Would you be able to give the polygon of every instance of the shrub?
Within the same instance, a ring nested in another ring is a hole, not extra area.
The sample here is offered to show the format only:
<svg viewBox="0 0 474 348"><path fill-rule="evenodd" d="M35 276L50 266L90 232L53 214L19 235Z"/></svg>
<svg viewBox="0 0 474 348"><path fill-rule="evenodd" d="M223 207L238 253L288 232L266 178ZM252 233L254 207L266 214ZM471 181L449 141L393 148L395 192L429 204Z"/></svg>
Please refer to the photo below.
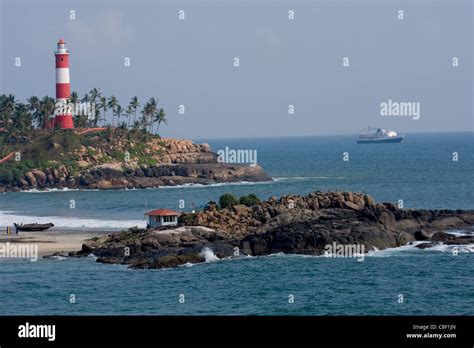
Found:
<svg viewBox="0 0 474 348"><path fill-rule="evenodd" d="M221 208L230 208L234 206L235 205L239 204L239 202L236 198L236 197L229 193L225 193L227 194L222 195L219 200L219 205L220 203Z"/></svg>
<svg viewBox="0 0 474 348"><path fill-rule="evenodd" d="M14 179L13 174L11 171L0 172L0 182L7 184L12 183Z"/></svg>
<svg viewBox="0 0 474 348"><path fill-rule="evenodd" d="M239 203L247 206L251 206L259 204L261 202L259 198L254 194L248 194L250 195L240 197L239 202Z"/></svg>
<svg viewBox="0 0 474 348"><path fill-rule="evenodd" d="M88 147L93 145L96 143L89 137L84 137L80 139L82 146Z"/></svg>
<svg viewBox="0 0 474 348"><path fill-rule="evenodd" d="M12 168L12 173L14 181L15 180L19 180L24 178L24 173L20 169L14 168L13 170Z"/></svg>

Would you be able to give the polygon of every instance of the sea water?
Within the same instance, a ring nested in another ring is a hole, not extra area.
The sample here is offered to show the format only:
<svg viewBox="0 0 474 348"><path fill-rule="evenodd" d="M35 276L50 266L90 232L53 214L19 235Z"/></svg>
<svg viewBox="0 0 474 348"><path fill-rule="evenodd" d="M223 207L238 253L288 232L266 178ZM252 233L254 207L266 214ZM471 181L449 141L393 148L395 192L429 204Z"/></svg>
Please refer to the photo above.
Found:
<svg viewBox="0 0 474 348"><path fill-rule="evenodd" d="M211 250L203 250L207 263L162 270L129 270L125 266L99 264L93 259L45 259L34 262L15 260L0 260L0 314L118 314L237 315L246 314L269 315L357 315L447 315L451 314L474 315L473 246L460 247L458 252L447 246L421 250L412 245L370 253L361 263L355 259L312 257L279 254L271 256L218 260ZM143 212L159 206L179 210L179 202L184 199L185 209L199 208L227 191L237 196L254 193L262 199L287 194L305 194L317 190L348 190L368 193L378 201L400 203L406 208L447 209L474 209L474 150L473 133L409 134L402 144L356 145L354 136L213 140L206 140L215 152L226 148L258 151L258 163L276 180L266 183L239 183L204 186L198 185L140 190L20 192L0 194L0 227L16 222L53 222L59 227L120 229L135 225L144 225ZM70 201L75 201L75 208L71 209ZM72 293L76 303L70 303Z"/></svg>

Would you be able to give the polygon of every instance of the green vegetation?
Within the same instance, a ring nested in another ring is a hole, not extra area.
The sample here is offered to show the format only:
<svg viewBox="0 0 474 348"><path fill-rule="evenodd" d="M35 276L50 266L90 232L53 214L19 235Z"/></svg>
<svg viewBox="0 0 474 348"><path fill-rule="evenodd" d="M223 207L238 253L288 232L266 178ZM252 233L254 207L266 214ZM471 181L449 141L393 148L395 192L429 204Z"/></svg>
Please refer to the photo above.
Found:
<svg viewBox="0 0 474 348"><path fill-rule="evenodd" d="M142 107L137 97L133 96L127 107L122 107L115 96L105 98L98 88L94 88L81 99L76 92L72 92L69 103L74 111L74 128L84 128L107 127L106 131L81 134L75 131L58 129L52 130L43 129L44 124L60 105L55 105L55 99L47 96L40 98L33 96L23 103L19 101L12 95L0 95L0 160L13 152L19 155L0 164L0 185L8 185L23 179L26 173L35 169L56 169L63 164L73 176L77 174L88 164L92 165L131 160L140 165L154 166L158 162L156 157L160 152L151 154L149 150L150 142L156 145L163 145L157 133L161 124L168 122L163 108L159 107L157 98L150 98ZM78 105L82 108L89 104L89 114L80 114L77 109Z"/></svg>
<svg viewBox="0 0 474 348"><path fill-rule="evenodd" d="M109 131L87 133L82 135L68 130L57 130L53 132L41 129L34 129L30 131L28 142L0 147L0 160L13 152L14 157L0 164L0 185L11 185L24 178L26 173L35 169L43 171L57 169L61 166L65 166L67 170L73 177L79 174L85 167L116 162L124 163L130 160L135 164L153 166L158 163L158 158L164 145L158 136L139 130L115 129L111 128ZM5 144L8 135L3 132L0 136L0 143ZM151 143L155 148L153 152L149 152Z"/></svg>
<svg viewBox="0 0 474 348"><path fill-rule="evenodd" d="M193 220L195 216L195 213L183 213L185 214L180 215L178 219L178 222L181 223L186 223Z"/></svg>
<svg viewBox="0 0 474 348"><path fill-rule="evenodd" d="M236 198L236 197L229 193L225 193L227 194L223 194L219 199L219 204L221 208L231 208L236 205L240 203L239 202Z"/></svg>
<svg viewBox="0 0 474 348"><path fill-rule="evenodd" d="M158 106L158 100L152 97L145 103L140 111L141 116L137 118L137 114L141 105L136 96L132 97L127 107L122 107L117 98L113 95L108 98L102 95L100 89L93 88L80 99L77 92L72 92L68 101L73 111L75 128L102 127L116 127L125 130L129 129L156 134L161 124L167 124L166 114L163 108ZM9 145L28 142L30 138L29 134L32 129L41 129L50 116L54 114L63 105L57 105L54 98L46 96L40 99L36 96L29 97L25 103L16 100L15 95L0 95L0 131L8 134L8 141ZM110 115L106 112L110 110ZM5 145L0 142L0 146Z"/></svg>
<svg viewBox="0 0 474 348"><path fill-rule="evenodd" d="M30 142L22 146L13 147L4 152L0 157L6 156L11 151L18 151L13 158L3 163L0 167L0 184L6 184L23 178L26 172L39 168L43 169L47 168L52 169L58 168L62 164L63 164L74 170L76 157L70 155L81 148L80 135L74 133L63 131L58 131L51 133L45 131L41 131L36 134L30 134L31 139Z"/></svg>
<svg viewBox="0 0 474 348"><path fill-rule="evenodd" d="M260 203L262 201L254 194L248 194L250 195L240 197L239 202L241 204L248 206L252 206Z"/></svg>
<svg viewBox="0 0 474 348"><path fill-rule="evenodd" d="M225 193L227 194L223 194L219 199L219 202L220 208L231 208L234 206L239 204L249 206L249 207L260 203L262 201L254 194L250 194L246 196L243 196L238 199L233 195L229 193Z"/></svg>

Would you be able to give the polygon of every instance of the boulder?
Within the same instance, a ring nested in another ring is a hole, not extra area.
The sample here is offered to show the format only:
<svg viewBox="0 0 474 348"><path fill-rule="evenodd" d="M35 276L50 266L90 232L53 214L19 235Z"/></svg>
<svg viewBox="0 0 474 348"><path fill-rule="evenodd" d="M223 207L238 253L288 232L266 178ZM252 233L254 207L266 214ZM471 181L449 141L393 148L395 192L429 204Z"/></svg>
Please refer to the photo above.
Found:
<svg viewBox="0 0 474 348"><path fill-rule="evenodd" d="M415 240L416 239L418 241L423 241L428 240L432 237L427 232L422 230L419 230L414 233Z"/></svg>

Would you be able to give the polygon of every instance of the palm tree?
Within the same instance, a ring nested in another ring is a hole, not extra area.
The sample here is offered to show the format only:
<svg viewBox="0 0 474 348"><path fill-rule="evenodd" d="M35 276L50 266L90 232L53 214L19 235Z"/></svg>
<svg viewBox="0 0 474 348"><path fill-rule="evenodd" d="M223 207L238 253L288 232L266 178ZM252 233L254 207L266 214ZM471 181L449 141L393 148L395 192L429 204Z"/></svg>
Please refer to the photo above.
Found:
<svg viewBox="0 0 474 348"><path fill-rule="evenodd" d="M38 114L40 105L40 101L38 97L36 96L31 96L31 97L27 99L27 108L30 113L33 121L34 120L37 124L38 127L39 123L37 123Z"/></svg>
<svg viewBox="0 0 474 348"><path fill-rule="evenodd" d="M36 122L40 125L44 125L49 118L54 114L56 105L55 104L55 99L52 98L48 96L45 96L40 100L39 105L39 110Z"/></svg>
<svg viewBox="0 0 474 348"><path fill-rule="evenodd" d="M115 110L118 104L118 101L116 97L112 95L113 96L109 97L107 104L107 107L112 110L112 125L113 127L113 122L114 118Z"/></svg>
<svg viewBox="0 0 474 348"><path fill-rule="evenodd" d="M73 91L70 96L69 101L70 103L75 105L79 100L79 97L77 92Z"/></svg>
<svg viewBox="0 0 474 348"><path fill-rule="evenodd" d="M140 102L139 104L138 99L135 95L131 100L129 104L129 109L134 112L134 119L133 123L135 124L136 120L137 110L140 106Z"/></svg>
<svg viewBox="0 0 474 348"><path fill-rule="evenodd" d="M141 124L139 120L136 121L135 120L132 126L132 129L137 130L139 129Z"/></svg>
<svg viewBox="0 0 474 348"><path fill-rule="evenodd" d="M98 107L97 106L97 100L101 98L102 94L100 91L100 89L94 88L92 89L91 89L89 93L90 95L90 100L92 101L94 108L95 112L93 122L92 121L94 127L96 127L100 118L100 111Z"/></svg>
<svg viewBox="0 0 474 348"><path fill-rule="evenodd" d="M128 125L125 121L123 122L119 125L119 128L123 130L124 130L128 129Z"/></svg>
<svg viewBox="0 0 474 348"><path fill-rule="evenodd" d="M13 114L12 121L13 128L21 134L23 135L27 135L31 132L27 132L33 127L32 122L33 120L29 111L29 106L23 103L18 103Z"/></svg>
<svg viewBox="0 0 474 348"><path fill-rule="evenodd" d="M103 110L103 117L100 119L106 122L106 112L108 109L107 105L107 101L106 97L102 96L100 98L100 102L98 106L97 106L98 108Z"/></svg>
<svg viewBox="0 0 474 348"><path fill-rule="evenodd" d="M149 123L147 119L146 113L143 113L142 111L142 116L139 121L137 121L139 124L140 129L143 131L147 131L147 130Z"/></svg>
<svg viewBox="0 0 474 348"><path fill-rule="evenodd" d="M150 119L150 134L152 131L153 125L155 121L154 117L157 111L157 99L156 101L154 97L150 98L147 104L148 104L147 117L147 122L149 117Z"/></svg>
<svg viewBox="0 0 474 348"><path fill-rule="evenodd" d="M154 117L154 121L157 123L156 134L158 131L161 123L163 123L167 124L167 121L165 112L163 108L159 108L155 114Z"/></svg>
<svg viewBox="0 0 474 348"><path fill-rule="evenodd" d="M10 123L13 116L13 114L17 104L17 102L14 95L11 94L7 96L4 96L3 101L1 108L1 112L2 122L4 128L8 128Z"/></svg>
<svg viewBox="0 0 474 348"><path fill-rule="evenodd" d="M120 123L120 118L122 115L124 111L123 107L119 104L118 103L114 111L114 116L117 116L118 120L117 123L117 127Z"/></svg>
<svg viewBox="0 0 474 348"><path fill-rule="evenodd" d="M131 116L133 113L132 108L128 105L125 111L125 115L127 118L127 128L131 127L130 126L130 120Z"/></svg>
<svg viewBox="0 0 474 348"><path fill-rule="evenodd" d="M75 114L76 116L78 111L77 109L78 105L77 104L79 100L79 97L77 92L73 91L70 96L68 100L68 103L71 107L73 112L73 117Z"/></svg>
<svg viewBox="0 0 474 348"><path fill-rule="evenodd" d="M141 111L141 114L142 116L139 121L140 128L143 130L147 130L148 126L148 119L150 115L150 102L147 102L143 107Z"/></svg>
<svg viewBox="0 0 474 348"><path fill-rule="evenodd" d="M154 98L150 98L149 100L144 106L141 113L142 113L142 118L140 122L143 129L147 131L149 126L150 126L150 132L151 130L154 115L156 111L157 105L156 101Z"/></svg>
<svg viewBox="0 0 474 348"><path fill-rule="evenodd" d="M97 102L95 101L100 98L102 94L100 91L100 89L94 88L89 91L90 96L90 100L93 102Z"/></svg>

